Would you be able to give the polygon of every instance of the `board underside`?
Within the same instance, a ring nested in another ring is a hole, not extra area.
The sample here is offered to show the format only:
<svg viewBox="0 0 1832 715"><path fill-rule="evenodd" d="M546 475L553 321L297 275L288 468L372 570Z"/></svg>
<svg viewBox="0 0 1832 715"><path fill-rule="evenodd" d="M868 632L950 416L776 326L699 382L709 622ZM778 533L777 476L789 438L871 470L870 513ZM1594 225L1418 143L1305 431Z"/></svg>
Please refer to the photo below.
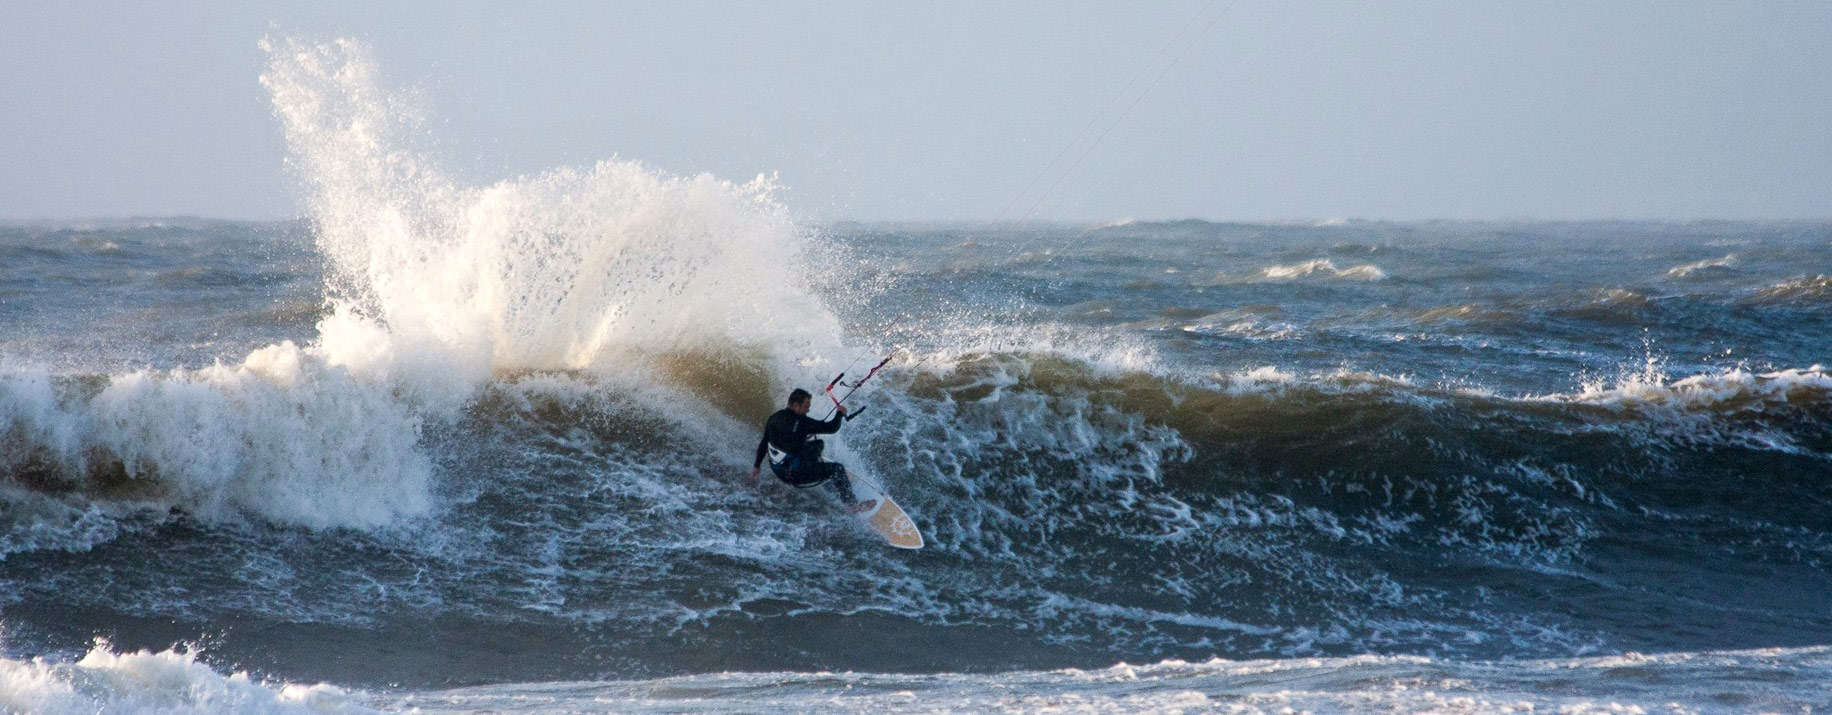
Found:
<svg viewBox="0 0 1832 715"><path fill-rule="evenodd" d="M857 515L862 522L885 539L893 547L905 549L920 549L926 543L918 528L906 512L874 482L866 479L855 479L853 485L858 499L877 499L877 505L869 511Z"/></svg>
<svg viewBox="0 0 1832 715"><path fill-rule="evenodd" d="M894 547L906 549L921 549L924 545L923 537L909 516L890 497L881 495L878 506L863 516L867 525L884 537L888 543Z"/></svg>

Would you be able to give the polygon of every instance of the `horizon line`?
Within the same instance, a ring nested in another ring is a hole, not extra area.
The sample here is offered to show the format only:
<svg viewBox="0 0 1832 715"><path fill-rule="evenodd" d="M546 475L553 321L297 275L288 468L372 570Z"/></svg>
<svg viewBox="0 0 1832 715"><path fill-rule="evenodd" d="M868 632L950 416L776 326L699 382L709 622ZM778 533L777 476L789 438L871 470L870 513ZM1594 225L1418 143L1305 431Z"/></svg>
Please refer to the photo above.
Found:
<svg viewBox="0 0 1832 715"><path fill-rule="evenodd" d="M1482 218L1450 217L1371 218L1354 216L1225 218L1190 216L1170 218L1145 218L1127 217L1107 219L1036 218L1025 219L949 218L794 218L795 223L803 225L891 225L1082 226L1115 227L1134 225L1193 223L1220 225L1301 225L1317 227L1359 224L1550 224L1573 223L1650 223L1673 224L1724 223L1832 223L1832 214L1817 216L1729 217L1711 216L1618 216L1568 217L1499 216ZM53 226L84 223L113 224L140 222L167 222L281 224L314 221L313 217L230 217L176 213L172 214L139 214L56 217L0 217L0 226Z"/></svg>

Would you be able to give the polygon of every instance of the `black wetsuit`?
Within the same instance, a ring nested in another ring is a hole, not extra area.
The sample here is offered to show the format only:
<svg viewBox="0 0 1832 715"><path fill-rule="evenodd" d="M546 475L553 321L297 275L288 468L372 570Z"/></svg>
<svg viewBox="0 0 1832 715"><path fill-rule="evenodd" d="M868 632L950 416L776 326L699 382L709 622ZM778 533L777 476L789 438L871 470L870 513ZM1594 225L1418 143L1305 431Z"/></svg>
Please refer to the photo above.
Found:
<svg viewBox="0 0 1832 715"><path fill-rule="evenodd" d="M768 420L756 451L754 468L761 466L772 447L786 455L781 461L770 459L772 471L784 482L799 487L809 487L831 480L845 504L856 502L844 465L820 460L824 443L813 436L837 432L846 417L838 414L826 421L819 421L785 408L774 413Z"/></svg>

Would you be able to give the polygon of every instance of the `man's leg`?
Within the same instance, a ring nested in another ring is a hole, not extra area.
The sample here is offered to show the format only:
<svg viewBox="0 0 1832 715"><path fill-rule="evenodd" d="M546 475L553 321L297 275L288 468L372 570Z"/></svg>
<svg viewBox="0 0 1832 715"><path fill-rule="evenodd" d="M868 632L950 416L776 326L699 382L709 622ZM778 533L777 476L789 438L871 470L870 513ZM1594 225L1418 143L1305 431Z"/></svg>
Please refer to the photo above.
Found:
<svg viewBox="0 0 1832 715"><path fill-rule="evenodd" d="M803 462L795 472L795 485L799 487L808 487L824 482L831 482L847 504L854 501L851 488L843 466L834 462Z"/></svg>
<svg viewBox="0 0 1832 715"><path fill-rule="evenodd" d="M857 502L847 472L843 465L836 463L824 463L832 465L833 469L830 478L843 503L850 505Z"/></svg>
<svg viewBox="0 0 1832 715"><path fill-rule="evenodd" d="M815 483L814 476L818 474L820 480L831 481L843 503L856 510L862 505L865 510L875 504L875 500L858 501L844 465L833 462L817 462L803 465L797 472L798 476L807 475L810 484Z"/></svg>

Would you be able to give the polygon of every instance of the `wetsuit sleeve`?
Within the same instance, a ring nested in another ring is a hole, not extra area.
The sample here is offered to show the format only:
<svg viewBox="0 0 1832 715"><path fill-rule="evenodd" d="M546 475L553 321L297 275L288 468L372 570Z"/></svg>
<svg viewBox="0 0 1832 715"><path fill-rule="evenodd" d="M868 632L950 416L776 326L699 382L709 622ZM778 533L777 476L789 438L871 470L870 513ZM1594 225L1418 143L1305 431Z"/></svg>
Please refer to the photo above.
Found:
<svg viewBox="0 0 1832 715"><path fill-rule="evenodd" d="M826 421L818 421L804 416L800 417L801 422L800 426L802 430L809 434L829 434L837 432L844 420L844 416L836 413L832 418Z"/></svg>
<svg viewBox="0 0 1832 715"><path fill-rule="evenodd" d="M763 437L762 436L756 449L756 453L753 468L759 469L764 460L767 448L767 444L768 440L766 431Z"/></svg>

